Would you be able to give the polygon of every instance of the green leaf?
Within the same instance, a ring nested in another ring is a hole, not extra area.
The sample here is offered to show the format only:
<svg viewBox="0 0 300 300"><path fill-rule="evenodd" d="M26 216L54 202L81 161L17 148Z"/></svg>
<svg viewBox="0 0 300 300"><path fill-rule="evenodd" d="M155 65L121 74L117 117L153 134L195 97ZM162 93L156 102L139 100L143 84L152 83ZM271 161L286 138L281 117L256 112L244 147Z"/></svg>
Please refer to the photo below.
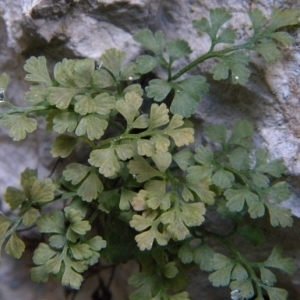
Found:
<svg viewBox="0 0 300 300"><path fill-rule="evenodd" d="M104 248L105 248L107 243L106 242L101 236L94 236L94 237L87 241L87 243L91 246L89 247L95 251L99 251Z"/></svg>
<svg viewBox="0 0 300 300"><path fill-rule="evenodd" d="M270 299L271 300L287 300L288 294L289 293L285 290L280 288L270 287L264 287L264 288L267 292Z"/></svg>
<svg viewBox="0 0 300 300"><path fill-rule="evenodd" d="M189 55L192 53L192 50L187 41L180 39L176 39L171 41L166 44L166 48L167 52L172 60L176 60Z"/></svg>
<svg viewBox="0 0 300 300"><path fill-rule="evenodd" d="M283 208L273 205L269 203L266 203L266 205L268 209L270 215L270 219L271 225L275 227L280 225L282 227L291 227L293 223L293 221L292 214L290 209Z"/></svg>
<svg viewBox="0 0 300 300"><path fill-rule="evenodd" d="M267 196L272 202L276 201L274 202L280 203L287 200L291 195L291 191L287 183L285 182L278 182L272 186L268 189L266 190L267 194Z"/></svg>
<svg viewBox="0 0 300 300"><path fill-rule="evenodd" d="M42 56L41 56L37 58L35 57L30 57L26 62L25 67L24 65L24 70L30 74L25 75L25 80L35 82L41 83L45 83L48 87L52 85L52 81L49 75L46 62L46 58Z"/></svg>
<svg viewBox="0 0 300 300"><path fill-rule="evenodd" d="M57 211L50 215L43 215L36 221L37 225L40 232L47 233L53 233L64 234L65 228L65 226L64 221L65 223L64 215L62 211Z"/></svg>
<svg viewBox="0 0 300 300"><path fill-rule="evenodd" d="M255 46L255 51L256 51L265 59L267 63L273 63L277 61L282 59L282 55L280 51L278 49L276 45L273 41L267 40L269 41L264 41L260 43Z"/></svg>
<svg viewBox="0 0 300 300"><path fill-rule="evenodd" d="M212 176L212 180L214 184L222 188L231 188L235 178L233 174L232 173L222 169L220 169Z"/></svg>
<svg viewBox="0 0 300 300"><path fill-rule="evenodd" d="M165 277L170 278L174 278L179 272L178 268L176 266L175 262L169 262L164 266L163 271L163 273Z"/></svg>
<svg viewBox="0 0 300 300"><path fill-rule="evenodd" d="M132 125L132 128L141 129L147 128L149 125L149 119L147 114L143 114L139 116L134 120L134 121Z"/></svg>
<svg viewBox="0 0 300 300"><path fill-rule="evenodd" d="M295 264L292 258L283 258L282 255L282 249L278 248L280 247L275 247L272 251L271 255L269 256L267 260L263 263L265 267L269 267L279 269L285 272L290 275L293 275L296 271L297 269Z"/></svg>
<svg viewBox="0 0 300 300"><path fill-rule="evenodd" d="M164 100L170 92L171 90L171 85L166 81L159 79L153 79L149 81L149 85L145 88L146 93L149 98L154 98L154 101L160 102Z"/></svg>
<svg viewBox="0 0 300 300"><path fill-rule="evenodd" d="M196 153L194 157L196 161L202 164L208 164L212 162L214 158L214 155L212 151L207 147L205 147L201 145L198 147L197 147L195 151Z"/></svg>
<svg viewBox="0 0 300 300"><path fill-rule="evenodd" d="M124 141L117 145L115 146L115 150L117 155L119 158L119 159L124 161L129 159L133 157L135 152L135 147L134 143L126 141Z"/></svg>
<svg viewBox="0 0 300 300"><path fill-rule="evenodd" d="M25 97L25 101L31 105L36 105L42 102L46 101L49 93L49 90L44 88L44 87L37 85L39 86L32 86L30 87L30 91L26 92Z"/></svg>
<svg viewBox="0 0 300 300"><path fill-rule="evenodd" d="M252 147L252 138L254 134L254 129L253 125L249 122L244 120L240 120L235 123L235 124L232 131L231 137L229 141L232 144L244 147L244 148L248 149Z"/></svg>
<svg viewBox="0 0 300 300"><path fill-rule="evenodd" d="M169 114L168 116L169 111L166 105L164 103L160 105L156 104L152 104L151 106L150 113L149 126L149 130L152 129L159 127L168 123L169 121Z"/></svg>
<svg viewBox="0 0 300 300"><path fill-rule="evenodd" d="M287 32L282 32L276 32L271 34L270 37L277 42L278 42L284 46L287 47L292 45L294 41L293 37L288 34Z"/></svg>
<svg viewBox="0 0 300 300"><path fill-rule="evenodd" d="M136 177L137 182L143 182L149 180L150 178L157 177L163 177L163 174L159 171L150 166L148 162L142 157L141 156L137 156L133 158L135 159L134 160L130 160L127 166L131 174Z"/></svg>
<svg viewBox="0 0 300 300"><path fill-rule="evenodd" d="M85 243L78 243L74 245L70 245L70 251L72 252L73 256L76 260L84 260L90 258L93 254L93 253L90 249L89 245Z"/></svg>
<svg viewBox="0 0 300 300"><path fill-rule="evenodd" d="M87 175L90 172L91 168L87 166L77 163L72 163L67 166L66 170L63 171L63 175L66 181L71 181L73 185L76 185L82 181Z"/></svg>
<svg viewBox="0 0 300 300"><path fill-rule="evenodd" d="M211 141L217 142L223 145L224 144L226 143L227 137L227 132L226 128L222 125L218 125L214 124L207 127L206 132L207 135Z"/></svg>
<svg viewBox="0 0 300 300"><path fill-rule="evenodd" d="M129 210L130 208L130 204L133 198L136 194L135 192L128 190L122 187L120 200L119 204L119 208L122 210Z"/></svg>
<svg viewBox="0 0 300 300"><path fill-rule="evenodd" d="M92 99L91 95L76 95L75 98L76 102L73 110L81 115L86 115L89 113L94 113L96 110L96 104L94 100Z"/></svg>
<svg viewBox="0 0 300 300"><path fill-rule="evenodd" d="M184 243L180 248L178 252L178 256L181 261L185 264L191 263L193 261L194 257L193 249L191 247L189 243Z"/></svg>
<svg viewBox="0 0 300 300"><path fill-rule="evenodd" d="M99 139L101 138L104 133L104 131L107 127L108 126L108 122L96 114L89 114L91 115L84 116L80 121L74 133L78 136L82 136L86 134L90 140Z"/></svg>
<svg viewBox="0 0 300 300"><path fill-rule="evenodd" d="M109 71L117 78L119 77L120 73L126 57L126 53L122 51L115 49L112 48L105 51L103 55L102 55L100 59L104 67Z"/></svg>
<svg viewBox="0 0 300 300"><path fill-rule="evenodd" d="M240 290L241 292L242 297L245 299L251 299L254 295L254 290L252 282L250 279L245 279L247 280L238 280L231 282L230 287L233 290Z"/></svg>
<svg viewBox="0 0 300 300"><path fill-rule="evenodd" d="M241 281L247 279L249 277L247 272L246 270L241 264L237 263L233 269L232 272L231 277L232 279Z"/></svg>
<svg viewBox="0 0 300 300"><path fill-rule="evenodd" d="M99 173L103 174L106 177L110 177L115 175L120 171L121 167L120 163L118 160L113 146L110 147L105 149L99 149L95 150L90 153L89 163L94 166L99 168Z"/></svg>
<svg viewBox="0 0 300 300"><path fill-rule="evenodd" d="M12 224L12 223L7 217L2 214L2 211L0 214L0 242L1 240L1 238L4 236L8 229ZM0 250L1 248L1 243L0 244Z"/></svg>
<svg viewBox="0 0 300 300"><path fill-rule="evenodd" d="M66 242L66 237L64 235L56 234L55 235L51 235L51 237L49 239L49 243L51 246L52 247L59 250L60 249L61 249L65 246Z"/></svg>
<svg viewBox="0 0 300 300"><path fill-rule="evenodd" d="M11 210L14 210L18 208L26 199L26 197L23 191L20 190L13 187L8 187L4 195L4 198L5 202L9 204Z"/></svg>
<svg viewBox="0 0 300 300"><path fill-rule="evenodd" d="M253 9L249 14L250 20L251 20L254 31L254 33L259 33L266 23L267 23L267 19L261 11L262 10L257 9Z"/></svg>
<svg viewBox="0 0 300 300"><path fill-rule="evenodd" d="M230 28L225 28L219 35L216 40L215 43L223 43L232 44L234 43L236 38L236 34L234 30Z"/></svg>
<svg viewBox="0 0 300 300"><path fill-rule="evenodd" d="M88 176L82 183L77 191L78 195L85 201L90 202L93 200L98 198L98 194L102 192L104 188L102 183L99 178L96 174L92 172Z"/></svg>
<svg viewBox="0 0 300 300"><path fill-rule="evenodd" d="M281 159L277 159L279 160L275 160L268 163L267 162L263 163L260 163L255 169L255 171L266 174L268 174L274 177L278 178L285 174L286 170L286 167L283 160Z"/></svg>
<svg viewBox="0 0 300 300"><path fill-rule="evenodd" d="M146 74L150 72L156 67L157 67L159 63L155 57L148 55L140 55L136 60L135 65L135 69L137 73L142 74Z"/></svg>
<svg viewBox="0 0 300 300"><path fill-rule="evenodd" d="M37 265L42 265L46 263L57 254L57 252L50 248L47 244L43 243L40 243L38 247L34 252L33 258L33 262Z"/></svg>
<svg viewBox="0 0 300 300"><path fill-rule="evenodd" d="M173 114L177 114L181 115L185 117L189 117L195 112L198 105L201 101L203 97L207 94L209 86L206 82L205 77L198 75L199 76L194 76L173 84L175 89L175 96L171 105L170 110Z"/></svg>
<svg viewBox="0 0 300 300"><path fill-rule="evenodd" d="M214 252L208 245L204 244L200 244L199 246L195 248L193 252L194 256L194 261L198 264L199 264L200 269L204 271L210 271L214 270Z"/></svg>
<svg viewBox="0 0 300 300"><path fill-rule="evenodd" d="M295 9L284 10L274 9L271 16L268 26L268 30L270 31L274 31L278 29L286 26L295 25L299 24L299 10Z"/></svg>
<svg viewBox="0 0 300 300"><path fill-rule="evenodd" d="M210 182L206 180L203 180L196 183L192 183L187 185L187 186L191 191L195 192L202 202L207 204L210 205L214 204L215 200L215 193L213 192L209 189Z"/></svg>
<svg viewBox="0 0 300 300"><path fill-rule="evenodd" d="M49 279L49 273L48 273L45 265L41 265L41 266L31 268L30 271L31 275L31 279L36 282L47 282Z"/></svg>
<svg viewBox="0 0 300 300"><path fill-rule="evenodd" d="M29 226L33 225L40 216L40 211L32 207L23 215L22 222L25 226Z"/></svg>
<svg viewBox="0 0 300 300"><path fill-rule="evenodd" d="M210 26L206 18L202 18L201 20L193 22L193 26L198 30L206 32L211 38L212 41L214 41L221 26L225 23L231 19L231 15L222 9L221 8L217 8L217 9L210 10L210 21L211 25Z"/></svg>
<svg viewBox="0 0 300 300"><path fill-rule="evenodd" d="M172 157L171 153L167 152L165 152L157 151L156 154L151 157L159 171L164 172L168 169L172 161Z"/></svg>
<svg viewBox="0 0 300 300"><path fill-rule="evenodd" d="M40 203L49 202L53 200L54 198L54 191L56 190L56 186L53 183L51 179L47 178L43 181L41 181L33 177L30 184L24 190L28 200L33 202L34 203Z"/></svg>
<svg viewBox="0 0 300 300"><path fill-rule="evenodd" d="M141 44L144 47L149 50L150 50L156 54L162 54L163 49L164 45L164 38L163 34L160 30L154 34L148 29L145 29L139 33L134 36L134 40Z"/></svg>
<svg viewBox="0 0 300 300"><path fill-rule="evenodd" d="M236 211L238 212L242 210L246 199L247 203L252 201L254 202L258 202L259 200L258 196L247 189L243 189L237 190L229 189L224 192L224 195L228 201L226 205L229 209L231 211Z"/></svg>
<svg viewBox="0 0 300 300"><path fill-rule="evenodd" d="M65 263L65 267L64 272L62 278L62 284L66 286L69 286L74 289L79 289L83 280L83 277L78 273L73 270L70 266Z"/></svg>
<svg viewBox="0 0 300 300"><path fill-rule="evenodd" d="M73 98L77 93L77 91L76 89L61 87L51 87L47 90L49 90L49 93L47 98L50 104L54 105L58 108L62 110L68 108Z"/></svg>
<svg viewBox="0 0 300 300"><path fill-rule="evenodd" d="M24 114L21 115L4 115L2 119L0 119L0 125L1 123L4 128L9 128L9 136L13 138L14 141L18 141L23 140L26 136L27 133L31 133L37 129L37 122L35 119L24 116L26 115Z"/></svg>
<svg viewBox="0 0 300 300"><path fill-rule="evenodd" d="M267 188L269 185L270 181L268 177L262 174L256 173L252 173L251 176L253 182L257 187L262 188Z"/></svg>
<svg viewBox="0 0 300 300"><path fill-rule="evenodd" d="M64 158L70 155L75 147L77 143L77 139L74 137L66 135L59 135L55 140L51 148L51 153L53 157L60 157Z"/></svg>
<svg viewBox="0 0 300 300"><path fill-rule="evenodd" d="M224 59L212 69L213 75L214 73L213 78L216 80L227 79L229 75L229 70L231 74L232 81L234 84L238 84L245 85L247 82L251 73L247 66L250 60L250 59L247 55L242 52L235 52L235 53L227 55L222 57Z"/></svg>
<svg viewBox="0 0 300 300"><path fill-rule="evenodd" d="M19 259L22 255L25 249L25 245L23 241L19 238L15 232L14 231L7 242L5 248L6 253L15 258Z"/></svg>
<svg viewBox="0 0 300 300"><path fill-rule="evenodd" d="M59 112L53 119L53 130L61 134L67 131L68 132L72 132L76 129L78 122L77 118L77 114L76 114L72 112Z"/></svg>
<svg viewBox="0 0 300 300"><path fill-rule="evenodd" d="M233 168L239 171L246 170L248 170L250 167L250 161L249 156L246 149L239 147L235 149L228 155L230 164Z"/></svg>
<svg viewBox="0 0 300 300"><path fill-rule="evenodd" d="M128 128L131 128L134 120L138 115L139 113L139 108L141 107L143 100L140 95L134 92L130 92L125 94L125 99L123 100L118 100L116 103L116 108L121 115L126 119Z"/></svg>
<svg viewBox="0 0 300 300"><path fill-rule="evenodd" d="M95 70L92 80L93 85L97 90L101 91L102 89L114 86L116 84L113 78L109 73L108 71L104 69L99 69L101 70Z"/></svg>
<svg viewBox="0 0 300 300"><path fill-rule="evenodd" d="M146 156L150 157L154 155L155 153L155 149L154 144L151 140L143 139L139 139L137 142L137 148L138 154L142 156Z"/></svg>
<svg viewBox="0 0 300 300"><path fill-rule="evenodd" d="M212 273L208 278L212 285L216 287L225 286L229 285L230 281L230 275L234 264L230 264Z"/></svg>
<svg viewBox="0 0 300 300"><path fill-rule="evenodd" d="M111 110L115 108L115 97L112 96L107 93L102 93L98 95L93 99L93 100L96 106L95 112L96 112L101 115L108 115L111 111Z"/></svg>
<svg viewBox="0 0 300 300"><path fill-rule="evenodd" d="M260 268L260 271L261 281L265 284L269 286L273 286L276 282L276 280L277 282L276 277L272 272L265 268Z"/></svg>
<svg viewBox="0 0 300 300"><path fill-rule="evenodd" d="M186 148L174 154L172 158L177 164L180 168L181 170L185 171L189 168L188 167L194 164L194 160L192 152L188 149Z"/></svg>
<svg viewBox="0 0 300 300"><path fill-rule="evenodd" d="M74 65L72 72L73 79L75 84L80 88L88 87L91 84L95 69L95 63L93 59L89 58L84 58L86 59L76 59Z"/></svg>
<svg viewBox="0 0 300 300"><path fill-rule="evenodd" d="M75 85L73 74L74 69L75 61L74 59L68 59L64 58L61 62L56 63L56 65L54 67L54 77L57 82L64 87L74 87Z"/></svg>

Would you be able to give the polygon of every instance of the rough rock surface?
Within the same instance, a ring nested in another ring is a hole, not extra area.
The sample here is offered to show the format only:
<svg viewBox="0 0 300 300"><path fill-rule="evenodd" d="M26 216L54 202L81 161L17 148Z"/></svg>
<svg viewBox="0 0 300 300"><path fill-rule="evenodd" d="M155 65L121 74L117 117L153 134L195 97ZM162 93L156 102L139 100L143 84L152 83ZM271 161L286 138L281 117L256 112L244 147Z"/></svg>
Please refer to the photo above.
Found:
<svg viewBox="0 0 300 300"><path fill-rule="evenodd" d="M50 65L65 57L90 57L96 59L107 49L113 47L127 51L129 61L142 51L132 36L141 29L162 30L168 38L180 37L188 39L194 51L191 59L204 52L209 47L208 40L199 38L190 21L208 15L209 9L221 7L233 13L232 26L237 29L241 40L247 33L247 12L256 7L262 9L266 15L270 14L272 7L289 8L300 8L300 2L296 0L231 0L227 1L217 0L27 0L20 1L0 0L0 73L5 72L11 76L12 80L7 96L12 102L21 104L23 95L28 86L24 80L23 66L26 59L33 55L45 55ZM272 158L285 158L294 192L294 196L287 205L292 208L294 215L300 217L300 187L299 183L300 169L300 111L299 107L300 87L300 56L299 51L300 35L299 31L294 33L297 43L287 51L283 61L267 67L257 58L252 65L253 73L250 83L244 87L233 85L229 82L213 83L210 94L201 104L195 117L199 119L199 124L212 122L230 125L237 119L247 119L253 121L257 130L256 143L270 151ZM0 196L8 185L17 186L19 181L19 175L25 167L38 168L42 177L49 173L53 162L49 154L50 138L40 131L17 144L11 141L4 130L0 128ZM9 282L1 279L19 272L19 265L5 258L6 268L0 269L1 299L17 299L15 288ZM196 279L192 284L193 297L206 300L230 299L224 296L224 290L212 292L208 284L203 283L204 288L200 289ZM20 292L23 300L37 299L42 295L37 292L42 286L27 283L24 275L21 289L32 291L26 296ZM299 235L291 234L291 255L299 261ZM43 299L63 299L61 294L55 294L51 284L41 288L51 293L47 297L44 293ZM300 298L299 276L293 279L294 295L291 299ZM204 65L199 71L205 73L209 69ZM83 295L75 299L86 299ZM296 222L295 231L300 223Z"/></svg>

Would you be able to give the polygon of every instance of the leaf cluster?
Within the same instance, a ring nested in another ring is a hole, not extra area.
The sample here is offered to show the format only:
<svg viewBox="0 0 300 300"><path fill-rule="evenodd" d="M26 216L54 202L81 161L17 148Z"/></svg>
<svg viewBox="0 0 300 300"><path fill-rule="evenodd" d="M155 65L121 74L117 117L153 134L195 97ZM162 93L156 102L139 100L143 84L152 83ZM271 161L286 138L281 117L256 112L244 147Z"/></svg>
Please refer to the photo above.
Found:
<svg viewBox="0 0 300 300"><path fill-rule="evenodd" d="M249 77L250 51L255 51L269 63L281 58L282 46L289 46L293 40L284 28L298 23L299 12L275 10L268 20L258 9L248 13L252 24L252 36L243 44L236 43L236 32L227 25L232 15L221 9L211 10L209 17L192 22L196 31L209 35L211 46L208 52L187 63L193 51L187 41L180 39L166 41L162 32L141 31L134 37L148 52L126 64L126 52L115 49L106 50L97 62L91 59L64 59L56 64L51 77L44 57L32 57L25 63L26 79L32 86L24 97L30 108L15 108L6 98L4 93L10 78L4 73L0 78L0 103L9 108L0 117L1 126L9 129L9 135L17 142L38 128L34 116L44 116L48 130L57 134L50 150L53 158L65 159L85 147L88 154L85 159L69 162L54 181L48 178L40 181L35 170L26 169L21 175L20 188L8 187L4 199L14 213L11 218L0 214L0 244L11 257L20 258L26 246L18 231L35 226L40 233L40 242L33 255L32 280L44 282L53 275L66 286L78 290L85 279L85 272L98 262L101 257L114 264L122 263L134 258L140 263L140 272L131 276L128 282L136 288L130 299L161 300L189 300L189 295L184 290L190 268L194 266L211 273L208 278L215 287L229 285L232 290L239 290L243 298L250 298L256 293L261 300L264 289L272 300L287 300L287 292L274 286L277 279L270 269L275 268L290 274L294 272L292 260L283 257L279 248L275 248L267 260L259 263L247 260L239 250L239 245L231 241L231 237L241 236L257 246L264 242L265 236L254 220L267 216L272 226L289 227L293 221L291 211L281 204L290 197L290 189L284 178L286 169L282 160L270 160L267 151L253 148L254 126L245 120L237 121L230 131L222 125L213 124L205 128L206 144L192 146L195 142L193 125L190 118L210 88L202 75L184 76L192 69L208 59L217 59L212 71L214 80L231 78L233 83L246 84ZM209 211L214 210L221 221L225 218L231 222L233 230L225 236L209 230ZM165 70L166 78L153 78L146 87L141 85L141 78L159 67ZM213 239L222 244L231 252L231 257L215 252ZM177 60L186 61L185 67L178 69Z"/></svg>

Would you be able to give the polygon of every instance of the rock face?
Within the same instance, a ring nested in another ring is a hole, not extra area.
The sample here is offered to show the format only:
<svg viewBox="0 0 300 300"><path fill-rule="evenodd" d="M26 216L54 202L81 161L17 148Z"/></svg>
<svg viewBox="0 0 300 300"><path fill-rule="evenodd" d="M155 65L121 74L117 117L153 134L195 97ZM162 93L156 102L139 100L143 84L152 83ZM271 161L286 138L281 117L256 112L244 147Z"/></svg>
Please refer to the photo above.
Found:
<svg viewBox="0 0 300 300"><path fill-rule="evenodd" d="M26 0L20 1L0 0L0 73L7 72L13 79L6 96L13 102L20 104L28 86L23 79L25 74L23 68L26 59L32 56L46 56L50 66L62 58L87 57L98 59L106 49L117 48L126 51L129 61L143 51L132 36L142 29L162 30L168 38L180 37L188 40L194 51L190 59L194 58L209 48L209 41L204 37L199 38L190 21L208 15L210 9L221 7L234 14L231 25L237 30L241 41L247 35L248 11L254 8L261 8L266 15L270 15L271 8L300 8L300 2L296 0L242 0L219 1L215 0L60 0ZM295 194L287 205L292 209L295 216L300 217L300 187L299 183L300 171L300 111L299 107L300 87L300 57L299 50L300 34L299 30L293 33L296 39L296 44L286 51L283 61L266 67L257 57L252 64L253 74L249 83L245 86L237 86L227 82L212 83L211 92L201 104L195 117L202 123L217 123L231 125L238 119L246 119L254 122L257 132L256 143L270 152L272 158L284 158ZM4 130L0 128L0 196L8 185L17 186L19 181L19 175L25 167L38 168L42 177L49 173L53 162L49 154L49 138L40 131L16 145L7 135ZM204 293L202 299L219 299L224 297ZM300 298L299 278L294 280L297 289L296 294ZM208 66L205 65L196 71L207 74ZM293 256L300 260L299 251ZM295 242L299 244L299 234ZM24 300L31 299L23 296Z"/></svg>

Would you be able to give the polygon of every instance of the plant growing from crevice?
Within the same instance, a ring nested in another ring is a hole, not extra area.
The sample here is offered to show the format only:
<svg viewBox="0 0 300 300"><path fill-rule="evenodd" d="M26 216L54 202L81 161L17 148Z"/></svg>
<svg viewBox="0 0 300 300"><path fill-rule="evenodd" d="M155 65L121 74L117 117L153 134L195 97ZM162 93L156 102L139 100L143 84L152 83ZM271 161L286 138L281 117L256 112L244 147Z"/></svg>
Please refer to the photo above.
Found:
<svg viewBox="0 0 300 300"><path fill-rule="evenodd" d="M284 29L299 22L299 13L295 10L274 10L269 20L258 9L248 13L252 24L252 37L242 44L237 44L235 30L223 26L232 16L219 8L211 11L209 19L203 18L193 22L194 28L210 37L211 45L209 51L179 69L173 67L175 62L190 55L193 51L186 40L178 39L166 42L162 32L142 31L134 37L150 53L137 57L135 61L125 64L126 54L118 49L108 49L97 62L91 59L65 59L54 66L53 77L49 75L45 57L29 58L24 68L28 73L25 79L33 84L24 97L30 107L19 108L10 103L4 94L10 78L5 74L0 77L1 103L6 109L0 116L0 124L9 130L9 135L18 142L37 129L38 124L34 116L44 117L48 130L58 133L50 151L54 158L64 159L83 145L89 150L85 161L69 163L64 170L54 178L39 179L36 170L26 169L21 175L21 188L8 187L3 199L15 213L10 219L2 213L0 217L0 244L11 257L20 258L26 247L18 230L35 226L40 233L40 242L33 255L32 280L46 282L50 276L56 276L64 286L79 290L89 269L97 264L100 258L116 265L136 258L140 266L140 272L131 275L129 281L136 289L129 299L184 300L191 299L184 289L188 282L187 275L192 266L211 273L208 277L213 286L231 286L233 299L249 299L255 295L257 300L262 300L265 291L271 300L286 300L288 292L275 286L276 276L270 269L278 269L292 275L295 269L292 259L283 257L280 249L276 246L264 262L254 262L245 257L234 237L241 236L255 245L262 244L265 238L255 220L267 215L272 226L291 227L293 222L291 211L279 205L290 197L290 190L284 179L286 169L282 160L270 161L267 152L262 149L253 149L254 126L246 120L237 121L231 130L215 124L208 125L203 133L210 142L206 145L196 144L193 125L190 118L210 88L203 75L189 75L190 70L209 59L217 59L212 71L213 79L218 80L230 78L234 84L246 84L251 73L248 67L251 51L257 52L270 64L282 58L282 48L292 44L293 39ZM220 220L226 219L231 225L227 233L223 234L210 230L209 222L222 222L210 218L208 210L216 212ZM152 79L147 86L141 86L140 79L158 67L166 69L166 79ZM222 243L231 255L214 252L215 241Z"/></svg>

